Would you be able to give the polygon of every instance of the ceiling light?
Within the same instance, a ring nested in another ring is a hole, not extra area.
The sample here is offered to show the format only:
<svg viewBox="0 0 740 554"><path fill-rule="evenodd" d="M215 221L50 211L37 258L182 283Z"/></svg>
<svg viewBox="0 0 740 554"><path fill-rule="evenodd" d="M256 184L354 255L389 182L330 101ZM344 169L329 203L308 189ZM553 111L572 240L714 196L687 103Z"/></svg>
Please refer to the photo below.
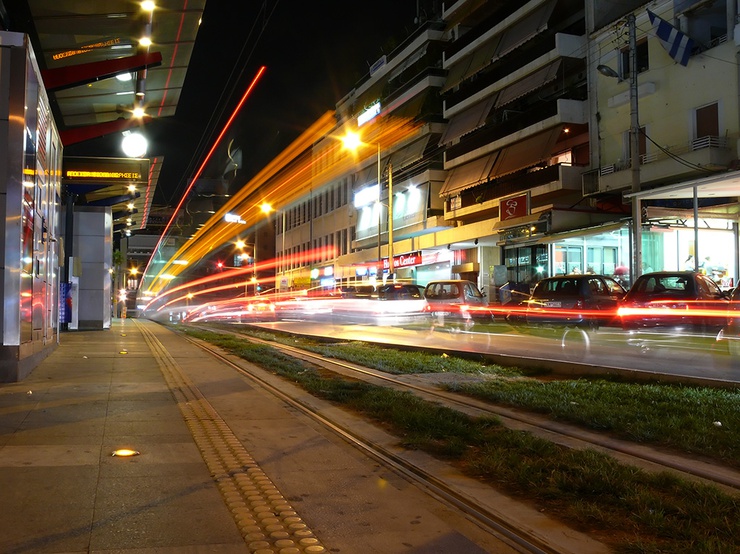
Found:
<svg viewBox="0 0 740 554"><path fill-rule="evenodd" d="M121 145L123 151L126 156L133 158L140 158L146 154L148 146L148 142L146 138L139 133L125 132Z"/></svg>
<svg viewBox="0 0 740 554"><path fill-rule="evenodd" d="M140 45L146 47L147 47L151 46L152 42L151 38L149 37L142 37L139 41Z"/></svg>
<svg viewBox="0 0 740 554"><path fill-rule="evenodd" d="M116 75L116 79L120 81L125 82L131 81L133 77L131 73L130 72L126 72L124 73L120 73Z"/></svg>
<svg viewBox="0 0 740 554"><path fill-rule="evenodd" d="M145 111L144 109L140 107L136 107L133 111L133 116L137 118L141 118L145 115Z"/></svg>

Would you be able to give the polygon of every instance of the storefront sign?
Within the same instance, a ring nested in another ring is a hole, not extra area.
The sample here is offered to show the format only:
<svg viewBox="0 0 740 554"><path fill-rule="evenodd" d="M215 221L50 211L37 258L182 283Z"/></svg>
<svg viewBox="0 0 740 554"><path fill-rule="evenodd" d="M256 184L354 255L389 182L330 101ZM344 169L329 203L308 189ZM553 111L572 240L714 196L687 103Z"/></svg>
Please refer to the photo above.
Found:
<svg viewBox="0 0 740 554"><path fill-rule="evenodd" d="M528 215L529 211L529 192L518 195L502 199L499 204L499 217L500 221L503 221Z"/></svg>
<svg viewBox="0 0 740 554"><path fill-rule="evenodd" d="M421 264L422 260L422 253L419 251L411 253L405 254L398 256L394 256L393 260L394 262L394 269L397 268L411 267L416 266ZM388 258L383 258L383 269L389 269L389 265Z"/></svg>

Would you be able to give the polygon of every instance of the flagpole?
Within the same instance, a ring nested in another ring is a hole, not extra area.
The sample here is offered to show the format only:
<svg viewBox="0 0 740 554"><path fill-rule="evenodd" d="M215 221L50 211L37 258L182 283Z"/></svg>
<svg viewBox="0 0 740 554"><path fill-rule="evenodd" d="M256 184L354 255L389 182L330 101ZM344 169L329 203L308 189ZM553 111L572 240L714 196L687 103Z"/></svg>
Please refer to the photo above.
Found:
<svg viewBox="0 0 740 554"><path fill-rule="evenodd" d="M639 125L638 108L637 57L636 24L634 13L630 13L627 18L629 31L630 81L629 89L631 122L630 133L631 168L632 184L631 188L632 198L632 258L631 279L632 283L642 274L642 216L641 199L635 194L640 192L641 187L640 178Z"/></svg>

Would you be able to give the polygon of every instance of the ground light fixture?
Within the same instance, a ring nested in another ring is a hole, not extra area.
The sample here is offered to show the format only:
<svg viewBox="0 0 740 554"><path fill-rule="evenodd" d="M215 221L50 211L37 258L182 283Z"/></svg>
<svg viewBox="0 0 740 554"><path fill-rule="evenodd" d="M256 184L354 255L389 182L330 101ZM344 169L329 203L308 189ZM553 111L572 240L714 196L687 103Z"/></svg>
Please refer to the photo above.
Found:
<svg viewBox="0 0 740 554"><path fill-rule="evenodd" d="M140 452L136 450L125 448L114 450L111 454L111 456L116 457L131 457L140 455Z"/></svg>

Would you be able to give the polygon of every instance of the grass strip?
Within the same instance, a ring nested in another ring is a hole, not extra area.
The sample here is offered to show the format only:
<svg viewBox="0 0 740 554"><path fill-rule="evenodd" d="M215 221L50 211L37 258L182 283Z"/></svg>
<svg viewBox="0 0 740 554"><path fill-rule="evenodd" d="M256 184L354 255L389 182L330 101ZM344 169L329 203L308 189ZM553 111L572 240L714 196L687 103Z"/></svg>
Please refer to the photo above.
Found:
<svg viewBox="0 0 740 554"><path fill-rule="evenodd" d="M592 450L570 450L525 432L508 430L494 418L473 418L451 409L419 399L412 394L334 376L326 377L312 365L292 358L267 345L256 344L223 334L185 329L187 333L207 341L296 383L312 394L356 411L387 427L408 447L423 450L453 463L468 474L495 485L609 544L617 552L651 554L675 552L728 554L740 551L740 501L714 487L683 480L667 473L653 474L618 462L606 455Z"/></svg>
<svg viewBox="0 0 740 554"><path fill-rule="evenodd" d="M520 370L458 357L404 350L358 342L342 343L284 336L280 334L239 329L244 334L300 347L327 356L395 374L450 373L485 375L495 377L478 383L462 382L440 384L443 388L488 402L531 411L630 441L668 448L687 454L705 457L731 467L740 468L740 391L667 384L626 383L607 379L553 379L543 380L525 377Z"/></svg>

